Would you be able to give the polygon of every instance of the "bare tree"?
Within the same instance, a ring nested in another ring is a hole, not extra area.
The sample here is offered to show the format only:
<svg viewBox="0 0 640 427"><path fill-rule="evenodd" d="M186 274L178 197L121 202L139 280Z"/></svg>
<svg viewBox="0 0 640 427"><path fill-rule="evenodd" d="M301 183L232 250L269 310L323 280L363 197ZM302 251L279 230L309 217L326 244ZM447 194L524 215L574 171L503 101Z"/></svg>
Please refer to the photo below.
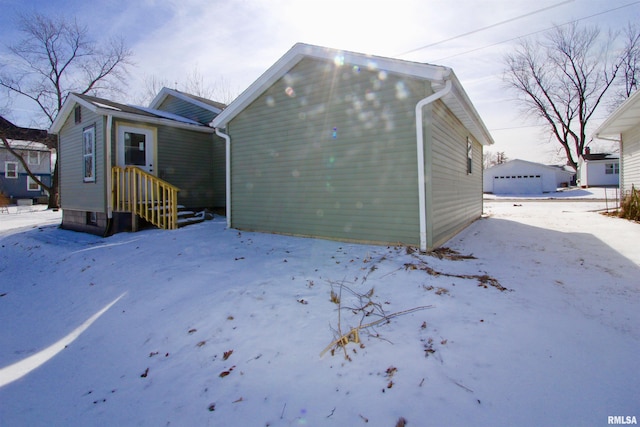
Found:
<svg viewBox="0 0 640 427"><path fill-rule="evenodd" d="M74 19L70 20L62 17L52 18L36 12L19 16L19 28L24 36L20 41L7 47L9 60L0 70L0 86L7 91L7 97L16 96L25 98L36 104L42 113L42 120L38 121L39 125L48 127L53 121L69 94L73 92L98 95L102 93L118 91L124 84L124 79L132 54L122 39L112 39L101 45L90 38L87 27L81 25ZM52 180L52 193L50 193L50 207L56 203L58 176L56 157ZM56 143L50 143L49 147L55 149ZM4 137L5 144L9 143Z"/></svg>
<svg viewBox="0 0 640 427"><path fill-rule="evenodd" d="M640 31L637 25L629 24L625 30L625 47L623 51L622 63L621 67L623 76L619 84L621 88L618 92L614 102L612 110L630 96L632 92L637 91L640 78Z"/></svg>
<svg viewBox="0 0 640 427"><path fill-rule="evenodd" d="M488 150L483 152L483 169L487 169L496 165L505 163L508 159L504 152L493 152Z"/></svg>
<svg viewBox="0 0 640 427"><path fill-rule="evenodd" d="M138 95L134 102L141 105L148 105L163 87L173 87L186 93L228 105L237 96L239 91L233 89L228 81L221 75L210 84L199 71L197 65L187 76L185 82L171 82L165 78L160 78L156 76L146 76L144 79L144 87L142 93Z"/></svg>
<svg viewBox="0 0 640 427"><path fill-rule="evenodd" d="M522 40L514 52L507 55L505 59L506 66L505 79L507 85L517 93L526 113L535 117L547 124L550 131L562 148L568 164L577 169L578 157L584 154L585 145L588 141L587 134L587 125L612 86L620 77L625 60L638 45L638 37L630 37L631 43L616 51L613 47L617 39L617 34L611 33L603 35L597 27L580 27L576 22L565 26L559 26L550 31L540 40Z"/></svg>

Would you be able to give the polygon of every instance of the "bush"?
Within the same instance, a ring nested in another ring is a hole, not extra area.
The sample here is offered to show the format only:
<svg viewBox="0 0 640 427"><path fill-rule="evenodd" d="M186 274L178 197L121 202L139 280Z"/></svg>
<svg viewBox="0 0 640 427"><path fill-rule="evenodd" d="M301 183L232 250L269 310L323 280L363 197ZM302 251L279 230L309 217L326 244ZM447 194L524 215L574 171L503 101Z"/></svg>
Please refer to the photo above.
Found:
<svg viewBox="0 0 640 427"><path fill-rule="evenodd" d="M636 189L632 186L631 192L624 197L621 202L620 211L619 215L620 217L636 221L640 221L640 191Z"/></svg>

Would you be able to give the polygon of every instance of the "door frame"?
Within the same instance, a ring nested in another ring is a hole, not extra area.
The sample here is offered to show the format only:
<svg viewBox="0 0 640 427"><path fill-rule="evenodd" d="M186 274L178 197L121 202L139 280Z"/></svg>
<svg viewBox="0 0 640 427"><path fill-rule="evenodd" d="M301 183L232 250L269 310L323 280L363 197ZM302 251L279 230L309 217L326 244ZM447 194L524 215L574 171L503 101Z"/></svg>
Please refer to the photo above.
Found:
<svg viewBox="0 0 640 427"><path fill-rule="evenodd" d="M140 167L141 169L146 171L152 175L157 176L157 128L140 124L129 123L125 124L117 124L116 129L116 165L123 167L125 167L124 136L125 132L144 134L146 136L145 141L147 145L145 149L146 159L145 157L146 163L145 167Z"/></svg>

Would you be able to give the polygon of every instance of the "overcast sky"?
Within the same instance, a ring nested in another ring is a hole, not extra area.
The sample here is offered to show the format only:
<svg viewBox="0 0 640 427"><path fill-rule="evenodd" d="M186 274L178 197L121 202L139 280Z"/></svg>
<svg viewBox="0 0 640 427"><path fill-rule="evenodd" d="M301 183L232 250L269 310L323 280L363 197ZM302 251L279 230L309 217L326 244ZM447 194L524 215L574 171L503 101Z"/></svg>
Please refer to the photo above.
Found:
<svg viewBox="0 0 640 427"><path fill-rule="evenodd" d="M626 0L270 0L0 0L0 39L3 46L20 36L16 29L16 13L36 9L46 14L65 13L88 25L96 38L114 35L123 36L134 52L135 67L131 68L130 94L136 93L144 76L154 76L162 80L182 82L196 69L211 86L223 79L234 92L240 93L297 42L301 42L364 53L448 66L454 70L496 142L491 151L504 151L508 157L548 163L560 161L554 154L559 146L551 142L545 129L522 117L511 93L505 91L502 79L504 54L514 47L514 39L574 20L606 29L622 29L630 22L640 22L640 1ZM18 106L8 117L25 126L24 106ZM593 130L609 113L603 109L592 123Z"/></svg>

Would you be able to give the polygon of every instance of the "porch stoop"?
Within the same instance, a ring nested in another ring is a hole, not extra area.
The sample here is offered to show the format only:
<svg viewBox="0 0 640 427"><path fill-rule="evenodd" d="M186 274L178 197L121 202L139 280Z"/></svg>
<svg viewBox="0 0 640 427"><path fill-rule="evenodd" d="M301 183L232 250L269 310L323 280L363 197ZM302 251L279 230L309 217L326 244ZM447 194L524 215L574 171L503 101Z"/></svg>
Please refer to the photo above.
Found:
<svg viewBox="0 0 640 427"><path fill-rule="evenodd" d="M177 224L179 228L189 225L203 222L206 220L213 219L213 214L205 209L197 212L193 210L186 208L182 205L178 205Z"/></svg>

